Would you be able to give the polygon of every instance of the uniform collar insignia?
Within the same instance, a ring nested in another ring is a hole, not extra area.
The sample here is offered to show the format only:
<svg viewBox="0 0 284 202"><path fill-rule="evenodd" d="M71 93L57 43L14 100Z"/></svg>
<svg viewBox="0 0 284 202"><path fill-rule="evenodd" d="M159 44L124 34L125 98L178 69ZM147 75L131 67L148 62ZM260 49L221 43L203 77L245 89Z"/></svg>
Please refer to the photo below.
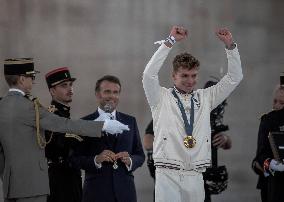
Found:
<svg viewBox="0 0 284 202"><path fill-rule="evenodd" d="M53 113L58 110L55 106L56 105L51 105L48 107L48 111L52 113Z"/></svg>
<svg viewBox="0 0 284 202"><path fill-rule="evenodd" d="M63 104L57 101L53 100L52 100L51 104L55 106L57 109L58 110L68 112L70 111L70 107Z"/></svg>

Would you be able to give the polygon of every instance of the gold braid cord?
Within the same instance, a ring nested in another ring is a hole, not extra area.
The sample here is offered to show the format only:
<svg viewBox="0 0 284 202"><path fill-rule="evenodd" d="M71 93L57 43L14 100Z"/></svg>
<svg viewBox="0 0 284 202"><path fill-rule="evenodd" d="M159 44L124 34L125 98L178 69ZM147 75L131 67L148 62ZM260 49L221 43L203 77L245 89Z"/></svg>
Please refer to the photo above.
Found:
<svg viewBox="0 0 284 202"><path fill-rule="evenodd" d="M50 137L48 141L45 140L45 136L44 138L40 133L40 117L39 108L41 105L37 97L33 100L34 104L35 113L36 123L36 132L37 142L40 148L43 149L45 148L47 144L51 142L52 137L52 133L50 136Z"/></svg>

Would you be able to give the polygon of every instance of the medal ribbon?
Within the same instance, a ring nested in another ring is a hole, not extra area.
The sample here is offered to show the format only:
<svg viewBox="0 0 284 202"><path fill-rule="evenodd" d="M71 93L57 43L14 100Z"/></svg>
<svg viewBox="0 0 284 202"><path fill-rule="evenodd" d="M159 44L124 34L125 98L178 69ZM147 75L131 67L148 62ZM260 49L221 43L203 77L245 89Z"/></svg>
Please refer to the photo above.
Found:
<svg viewBox="0 0 284 202"><path fill-rule="evenodd" d="M194 117L194 109L193 94L191 94L191 101L190 118L190 124L188 121L185 111L184 107L180 99L174 89L173 88L172 93L177 100L179 102L177 103L179 108L181 112L185 127L185 129L187 136L192 136L193 129Z"/></svg>

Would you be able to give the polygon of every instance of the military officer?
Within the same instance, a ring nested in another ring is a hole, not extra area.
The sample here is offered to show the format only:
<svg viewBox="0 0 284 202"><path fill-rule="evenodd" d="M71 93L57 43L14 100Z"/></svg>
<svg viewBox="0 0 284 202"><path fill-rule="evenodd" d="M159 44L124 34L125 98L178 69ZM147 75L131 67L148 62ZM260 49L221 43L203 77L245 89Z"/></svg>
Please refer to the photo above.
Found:
<svg viewBox="0 0 284 202"><path fill-rule="evenodd" d="M273 102L273 111L269 113L263 115L260 122L258 134L257 149L256 156L252 163L252 168L259 176L258 182L256 187L261 190L261 198L262 202L268 202L272 201L275 202L284 200L284 196L280 187L284 185L283 183L284 177L283 171L281 171L281 163L276 165L276 167L272 165L276 161L273 160L272 151L268 140L268 136L269 132L284 131L284 75L280 75L280 85L277 85L274 93ZM264 169L264 164L266 169ZM278 112L276 111L281 110ZM273 172L274 176L272 174Z"/></svg>
<svg viewBox="0 0 284 202"><path fill-rule="evenodd" d="M47 165L44 149L48 141L41 135L44 129L56 132L69 133L97 137L101 135L101 130L106 131L112 134L119 133L129 128L117 121L111 120L103 122L91 122L80 120L71 120L61 117L49 112L40 105L37 99L32 98L28 96L31 92L36 73L39 73L34 70L34 61L30 58L17 58L15 59L7 59L4 63L4 75L9 88L7 95L3 97L0 103L0 150L4 156L4 161L0 162L4 168L2 179L3 179L3 190L5 202L46 202L46 198L49 193L49 187Z"/></svg>
<svg viewBox="0 0 284 202"><path fill-rule="evenodd" d="M81 202L82 190L81 171L72 167L68 160L69 157L77 146L83 139L79 136L75 134L68 134L56 135L52 132L46 130L46 139L50 139L50 143L45 147L46 156L48 163L48 169L50 190L50 194L47 199L48 202ZM49 108L50 111L59 116L67 118L70 118L70 103L72 102L73 88L73 82L77 79L71 77L69 69L66 67L61 67L53 70L46 74L45 78L52 98L51 105Z"/></svg>
<svg viewBox="0 0 284 202"><path fill-rule="evenodd" d="M259 146L258 151L256 159L258 163L263 166L264 174L267 178L267 202L280 202L284 201L283 189L284 183L284 162L278 162L274 159L268 138L269 132L276 132L280 131L284 132L284 108L281 109L277 111L273 111L269 113L263 118L262 117L261 123L259 129L259 133L261 133L263 138L258 146Z"/></svg>

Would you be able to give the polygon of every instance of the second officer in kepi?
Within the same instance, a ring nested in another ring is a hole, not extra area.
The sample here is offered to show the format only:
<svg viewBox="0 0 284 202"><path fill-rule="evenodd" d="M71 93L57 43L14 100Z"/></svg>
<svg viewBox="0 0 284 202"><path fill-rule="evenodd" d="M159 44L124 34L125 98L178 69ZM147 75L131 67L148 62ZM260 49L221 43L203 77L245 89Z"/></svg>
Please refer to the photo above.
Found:
<svg viewBox="0 0 284 202"><path fill-rule="evenodd" d="M50 188L50 194L47 201L50 202L80 202L82 194L82 185L81 174L80 170L74 168L69 164L68 159L69 155L73 152L75 148L83 139L79 136L74 134L56 135L49 131L46 131L46 139L50 141L46 148L46 155L48 162L48 169ZM70 103L72 102L73 90L73 83L76 79L71 77L68 67L61 67L53 70L46 74L46 81L52 98L51 105L49 108L50 111L62 117L70 118Z"/></svg>

